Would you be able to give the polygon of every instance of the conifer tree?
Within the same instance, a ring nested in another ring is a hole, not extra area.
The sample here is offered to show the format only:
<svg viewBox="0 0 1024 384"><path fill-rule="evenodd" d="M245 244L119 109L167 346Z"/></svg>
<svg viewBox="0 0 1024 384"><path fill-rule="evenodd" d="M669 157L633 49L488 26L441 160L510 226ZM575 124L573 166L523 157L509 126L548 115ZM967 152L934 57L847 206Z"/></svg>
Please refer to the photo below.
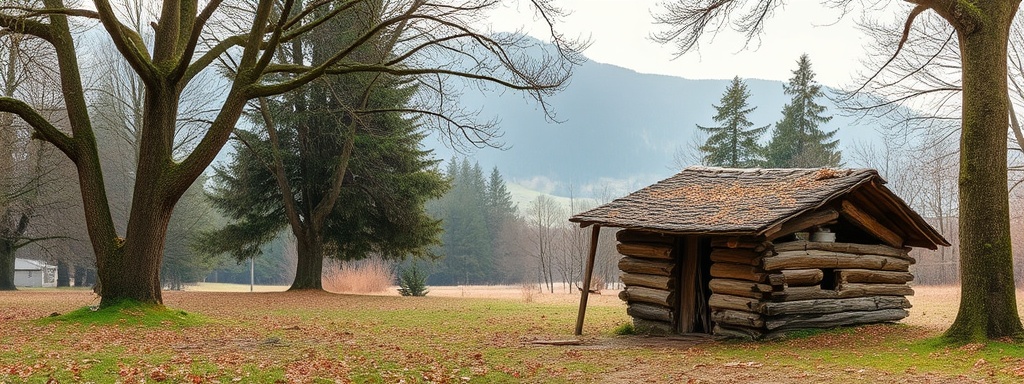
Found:
<svg viewBox="0 0 1024 384"><path fill-rule="evenodd" d="M771 140L766 148L766 164L770 167L795 167L800 168L823 167L834 167L841 165L841 153L837 150L838 140L833 139L837 131L824 132L819 126L831 120L831 116L823 116L826 108L815 100L825 95L821 87L814 79L814 74L807 54L802 54L798 61L798 68L792 72L793 76L784 87L785 94L793 96L790 102L783 107L783 119L777 123Z"/></svg>
<svg viewBox="0 0 1024 384"><path fill-rule="evenodd" d="M754 124L748 120L747 115L757 108L748 106L747 101L750 95L746 85L737 75L729 85L722 97L719 105L714 106L717 112L713 119L720 126L714 127L705 127L697 124L698 129L709 134L705 144L698 148L703 153L702 162L706 165L733 167L752 167L762 164L761 154L763 150L758 142L768 127L751 128Z"/></svg>

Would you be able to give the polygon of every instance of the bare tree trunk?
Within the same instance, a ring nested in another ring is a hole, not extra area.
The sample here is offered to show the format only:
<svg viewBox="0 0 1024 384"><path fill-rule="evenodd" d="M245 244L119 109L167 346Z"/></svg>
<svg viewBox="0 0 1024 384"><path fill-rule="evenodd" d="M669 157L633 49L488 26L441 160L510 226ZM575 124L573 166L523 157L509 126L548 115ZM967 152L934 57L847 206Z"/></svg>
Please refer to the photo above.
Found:
<svg viewBox="0 0 1024 384"><path fill-rule="evenodd" d="M306 231L306 236L297 237L297 250L298 262L296 268L295 278L289 290L305 290L309 289L318 290L322 290L323 256L323 239L319 235L320 231Z"/></svg>
<svg viewBox="0 0 1024 384"><path fill-rule="evenodd" d="M70 274L69 276L70 269L67 261L62 258L57 260L57 287L70 287Z"/></svg>
<svg viewBox="0 0 1024 384"><path fill-rule="evenodd" d="M948 20L957 27L963 64L963 115L961 136L960 205L960 242L962 295L958 315L945 335L956 340L976 340L1023 336L1024 332L1017 310L1014 285L1009 217L1006 141L1009 107L1009 98L1003 90L1007 89L1007 57L1008 30L1017 9L1017 2L989 1L976 6L984 6L985 20L974 20L976 24L964 26L961 19Z"/></svg>
<svg viewBox="0 0 1024 384"><path fill-rule="evenodd" d="M0 291L7 291L16 290L14 281L15 269L15 250L13 241L6 239L0 239Z"/></svg>

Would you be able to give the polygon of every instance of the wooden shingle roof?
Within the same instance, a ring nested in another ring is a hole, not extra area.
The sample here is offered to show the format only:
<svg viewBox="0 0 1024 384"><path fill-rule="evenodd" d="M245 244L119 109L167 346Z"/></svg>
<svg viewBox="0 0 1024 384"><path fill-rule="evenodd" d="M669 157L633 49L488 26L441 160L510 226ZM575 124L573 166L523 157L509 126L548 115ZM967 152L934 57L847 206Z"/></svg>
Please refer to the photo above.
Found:
<svg viewBox="0 0 1024 384"><path fill-rule="evenodd" d="M690 167L669 178L596 208L573 216L570 221L586 226L593 224L610 227L642 229L665 233L684 234L760 235L795 217L836 201L842 196L856 192L860 201L885 200L875 205L874 214L885 216L887 221L901 228L908 245L933 248L937 245L948 245L947 241L899 198L883 185L885 181L873 169L739 169L704 167Z"/></svg>

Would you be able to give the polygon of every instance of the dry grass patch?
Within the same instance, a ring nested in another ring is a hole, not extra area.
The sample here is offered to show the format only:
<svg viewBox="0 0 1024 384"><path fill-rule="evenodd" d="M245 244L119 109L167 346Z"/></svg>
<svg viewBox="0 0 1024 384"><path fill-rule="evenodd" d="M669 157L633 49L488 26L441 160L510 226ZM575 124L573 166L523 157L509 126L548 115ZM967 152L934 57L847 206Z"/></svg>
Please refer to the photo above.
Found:
<svg viewBox="0 0 1024 384"><path fill-rule="evenodd" d="M394 284L395 276L390 264L378 258L373 258L365 260L341 262L337 261L330 261L326 263L322 279L323 287L330 292L364 294L385 292Z"/></svg>

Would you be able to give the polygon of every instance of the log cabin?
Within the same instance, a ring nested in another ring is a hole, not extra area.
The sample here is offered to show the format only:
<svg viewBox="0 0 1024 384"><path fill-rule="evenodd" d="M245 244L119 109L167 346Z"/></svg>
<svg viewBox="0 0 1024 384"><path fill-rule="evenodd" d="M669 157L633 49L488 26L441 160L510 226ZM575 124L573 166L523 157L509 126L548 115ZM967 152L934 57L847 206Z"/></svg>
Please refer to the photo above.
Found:
<svg viewBox="0 0 1024 384"><path fill-rule="evenodd" d="M744 169L690 167L669 178L601 206L573 216L570 221L593 228L590 249L584 273L584 287L589 287L600 228L620 228L616 236L623 289L619 295L638 330L667 334L704 333L751 339L777 338L792 330L899 321L908 315L912 258L908 254L912 246L933 249L950 243L885 185L885 180L872 169ZM575 334L582 334L588 291L582 290Z"/></svg>

